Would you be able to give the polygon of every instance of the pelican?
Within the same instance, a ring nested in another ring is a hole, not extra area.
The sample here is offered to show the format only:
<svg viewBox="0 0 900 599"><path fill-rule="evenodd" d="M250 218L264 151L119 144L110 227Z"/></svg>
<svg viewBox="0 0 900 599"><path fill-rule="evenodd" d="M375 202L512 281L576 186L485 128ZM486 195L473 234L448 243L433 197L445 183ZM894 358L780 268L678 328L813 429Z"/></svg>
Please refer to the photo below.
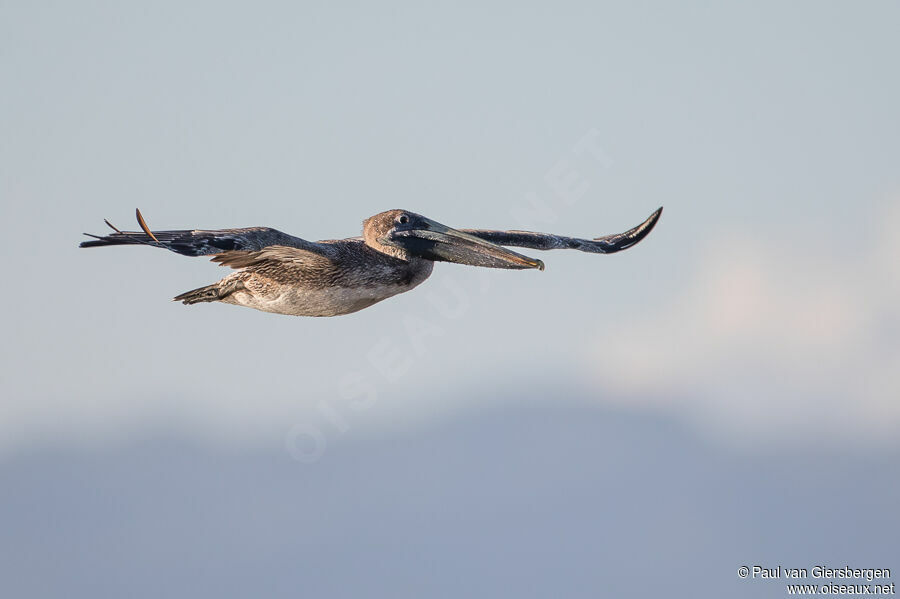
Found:
<svg viewBox="0 0 900 599"><path fill-rule="evenodd" d="M266 227L255 227L231 229L151 231L140 211L136 209L136 217L142 232L122 231L105 221L114 232L105 236L84 234L94 239L80 243L80 247L127 245L146 245L163 248L185 256L212 256L211 261L236 270L218 282L183 293L173 299L187 305L205 302L222 302L279 314L322 317L349 314L416 287L429 277L436 261L506 269L544 269L544 262L509 250L504 245L538 250L567 249L604 254L615 253L637 244L653 229L662 212L660 208L641 224L623 233L588 240L526 231L507 231L451 228L411 211L396 209L380 213L364 220L362 237L312 242Z"/></svg>

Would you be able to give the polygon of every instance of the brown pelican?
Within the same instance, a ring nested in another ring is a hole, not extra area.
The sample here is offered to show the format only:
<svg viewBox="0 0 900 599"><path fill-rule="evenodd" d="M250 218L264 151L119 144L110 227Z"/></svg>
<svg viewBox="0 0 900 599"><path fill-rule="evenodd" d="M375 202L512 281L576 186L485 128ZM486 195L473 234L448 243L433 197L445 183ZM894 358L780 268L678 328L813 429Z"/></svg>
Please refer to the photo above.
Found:
<svg viewBox="0 0 900 599"><path fill-rule="evenodd" d="M188 304L219 301L274 313L303 316L333 316L353 313L387 298L413 289L430 276L435 260L493 268L544 270L543 262L509 250L502 246L524 247L538 250L569 249L602 254L618 252L640 242L654 227L662 211L660 207L643 223L623 233L588 240L524 231L454 229L410 211L395 209L372 216L363 223L363 237L312 242L266 227L213 230L151 231L138 209L135 214L143 232L122 231L105 221L115 232L106 236L87 235L95 239L81 243L80 247L123 245L147 245L164 248L186 256L212 255L211 261L237 270L218 282L176 296L174 300Z"/></svg>

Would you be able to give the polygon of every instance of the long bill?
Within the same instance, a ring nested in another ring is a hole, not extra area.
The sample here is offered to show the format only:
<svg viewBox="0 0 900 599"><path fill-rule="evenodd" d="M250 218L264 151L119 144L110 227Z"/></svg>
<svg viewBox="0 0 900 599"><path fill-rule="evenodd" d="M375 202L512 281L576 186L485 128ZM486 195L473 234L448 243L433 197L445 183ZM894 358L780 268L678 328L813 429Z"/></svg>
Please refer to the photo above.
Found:
<svg viewBox="0 0 900 599"><path fill-rule="evenodd" d="M511 269L535 269L544 270L544 262L518 253L506 248L436 222L426 218L424 225L413 229L396 231L391 234L393 242L420 257L436 261L443 261L483 267Z"/></svg>

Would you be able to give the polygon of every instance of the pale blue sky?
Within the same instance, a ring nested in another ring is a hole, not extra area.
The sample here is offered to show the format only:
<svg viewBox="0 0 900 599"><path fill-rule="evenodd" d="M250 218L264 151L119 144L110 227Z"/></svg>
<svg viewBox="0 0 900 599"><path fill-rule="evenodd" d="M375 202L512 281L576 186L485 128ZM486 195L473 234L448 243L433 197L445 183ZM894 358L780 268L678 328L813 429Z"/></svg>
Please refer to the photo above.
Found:
<svg viewBox="0 0 900 599"><path fill-rule="evenodd" d="M888 567L897 572L900 488L900 316L900 81L900 5L894 2L657 2L450 3L206 2L0 2L0 189L4 261L0 382L0 596L434 597L439 596L783 596L781 585L739 580L740 565ZM399 206L457 227L538 229L583 237L618 232L638 223L662 204L666 213L646 242L615 256L545 253L546 272L492 271L442 264L422 287L350 316L326 319L291 318L223 305L182 306L169 299L224 275L215 264L146 248L77 249L81 232L103 232L103 217L129 228L137 206L157 229L267 225L310 239L356 236L365 217ZM552 181L572 174L587 187L575 202L560 198ZM586 136L602 148L601 160L577 149Z"/></svg>
<svg viewBox="0 0 900 599"><path fill-rule="evenodd" d="M848 414L862 414L852 437L873 423L900 424L900 413L883 388L896 388L896 329L897 268L886 223L898 219L897 10L895 3L601 4L440 6L386 5L167 3L6 3L0 7L3 213L7 262L1 449L122 438L156 427L219 443L280 444L291 425L323 419L319 403L342 403L341 380L363 376L377 388L378 404L352 414L352 427L373 421L405 427L411 420L479 406L465 397L471 390L567 380L605 401L626 387L668 410L703 413L696 422L712 434L745 426L747 397L765 397L783 408L802 398L791 422L803 429L807 407L828 391L841 424ZM311 239L356 235L365 216L402 206L454 226L508 228L524 225L582 237L617 232L638 223L660 204L667 208L660 225L643 245L614 257L548 253L546 273L488 272L442 264L424 287L353 316L323 320L280 317L224 306L183 307L168 299L223 275L215 265L144 249L76 250L81 231L101 232L103 218L128 226L137 205L155 228L269 225ZM368 354L386 343L414 356L410 371L396 382L378 374ZM560 167L572 168L590 187L572 206L555 197L546 177ZM467 294L469 309L452 322L437 314L428 296L445 294L445 283ZM739 330L769 331L768 335L725 337L703 301L729 312ZM810 330L829 330L843 317L826 357L808 355ZM517 218L535 196L551 206L555 221ZM585 135L595 136L608 158L600 162L573 150ZM812 363L835 362L826 390ZM785 352L797 354L791 382L782 384ZM794 331L792 312L825 314ZM853 388L858 378L880 381L858 398ZM726 357L708 377L709 352ZM763 413L752 430L772 434ZM420 349L409 338L409 327L421 332ZM846 324L848 313L872 316Z"/></svg>

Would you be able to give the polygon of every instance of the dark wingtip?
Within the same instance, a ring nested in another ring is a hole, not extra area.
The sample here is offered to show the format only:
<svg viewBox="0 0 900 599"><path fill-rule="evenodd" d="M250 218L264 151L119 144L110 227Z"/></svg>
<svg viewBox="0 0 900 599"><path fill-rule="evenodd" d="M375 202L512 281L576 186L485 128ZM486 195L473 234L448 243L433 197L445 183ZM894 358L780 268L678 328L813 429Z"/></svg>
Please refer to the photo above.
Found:
<svg viewBox="0 0 900 599"><path fill-rule="evenodd" d="M661 206L655 211L651 214L642 226L646 227L644 234L648 234L653 228L659 220L663 211L663 207Z"/></svg>
<svg viewBox="0 0 900 599"><path fill-rule="evenodd" d="M95 247L105 245L107 244L104 241L103 237L97 235L86 233L82 234L93 239L86 241L80 242L78 247L82 248Z"/></svg>
<svg viewBox="0 0 900 599"><path fill-rule="evenodd" d="M644 222L622 234L594 238L593 242L605 244L599 253L614 253L632 247L644 239L653 229L657 223L663 211L663 206L654 211Z"/></svg>
<svg viewBox="0 0 900 599"><path fill-rule="evenodd" d="M660 218L664 207L660 207L655 211L640 225L639 225L629 233L631 233L632 241L630 245L633 245L639 242L643 239L653 230Z"/></svg>

